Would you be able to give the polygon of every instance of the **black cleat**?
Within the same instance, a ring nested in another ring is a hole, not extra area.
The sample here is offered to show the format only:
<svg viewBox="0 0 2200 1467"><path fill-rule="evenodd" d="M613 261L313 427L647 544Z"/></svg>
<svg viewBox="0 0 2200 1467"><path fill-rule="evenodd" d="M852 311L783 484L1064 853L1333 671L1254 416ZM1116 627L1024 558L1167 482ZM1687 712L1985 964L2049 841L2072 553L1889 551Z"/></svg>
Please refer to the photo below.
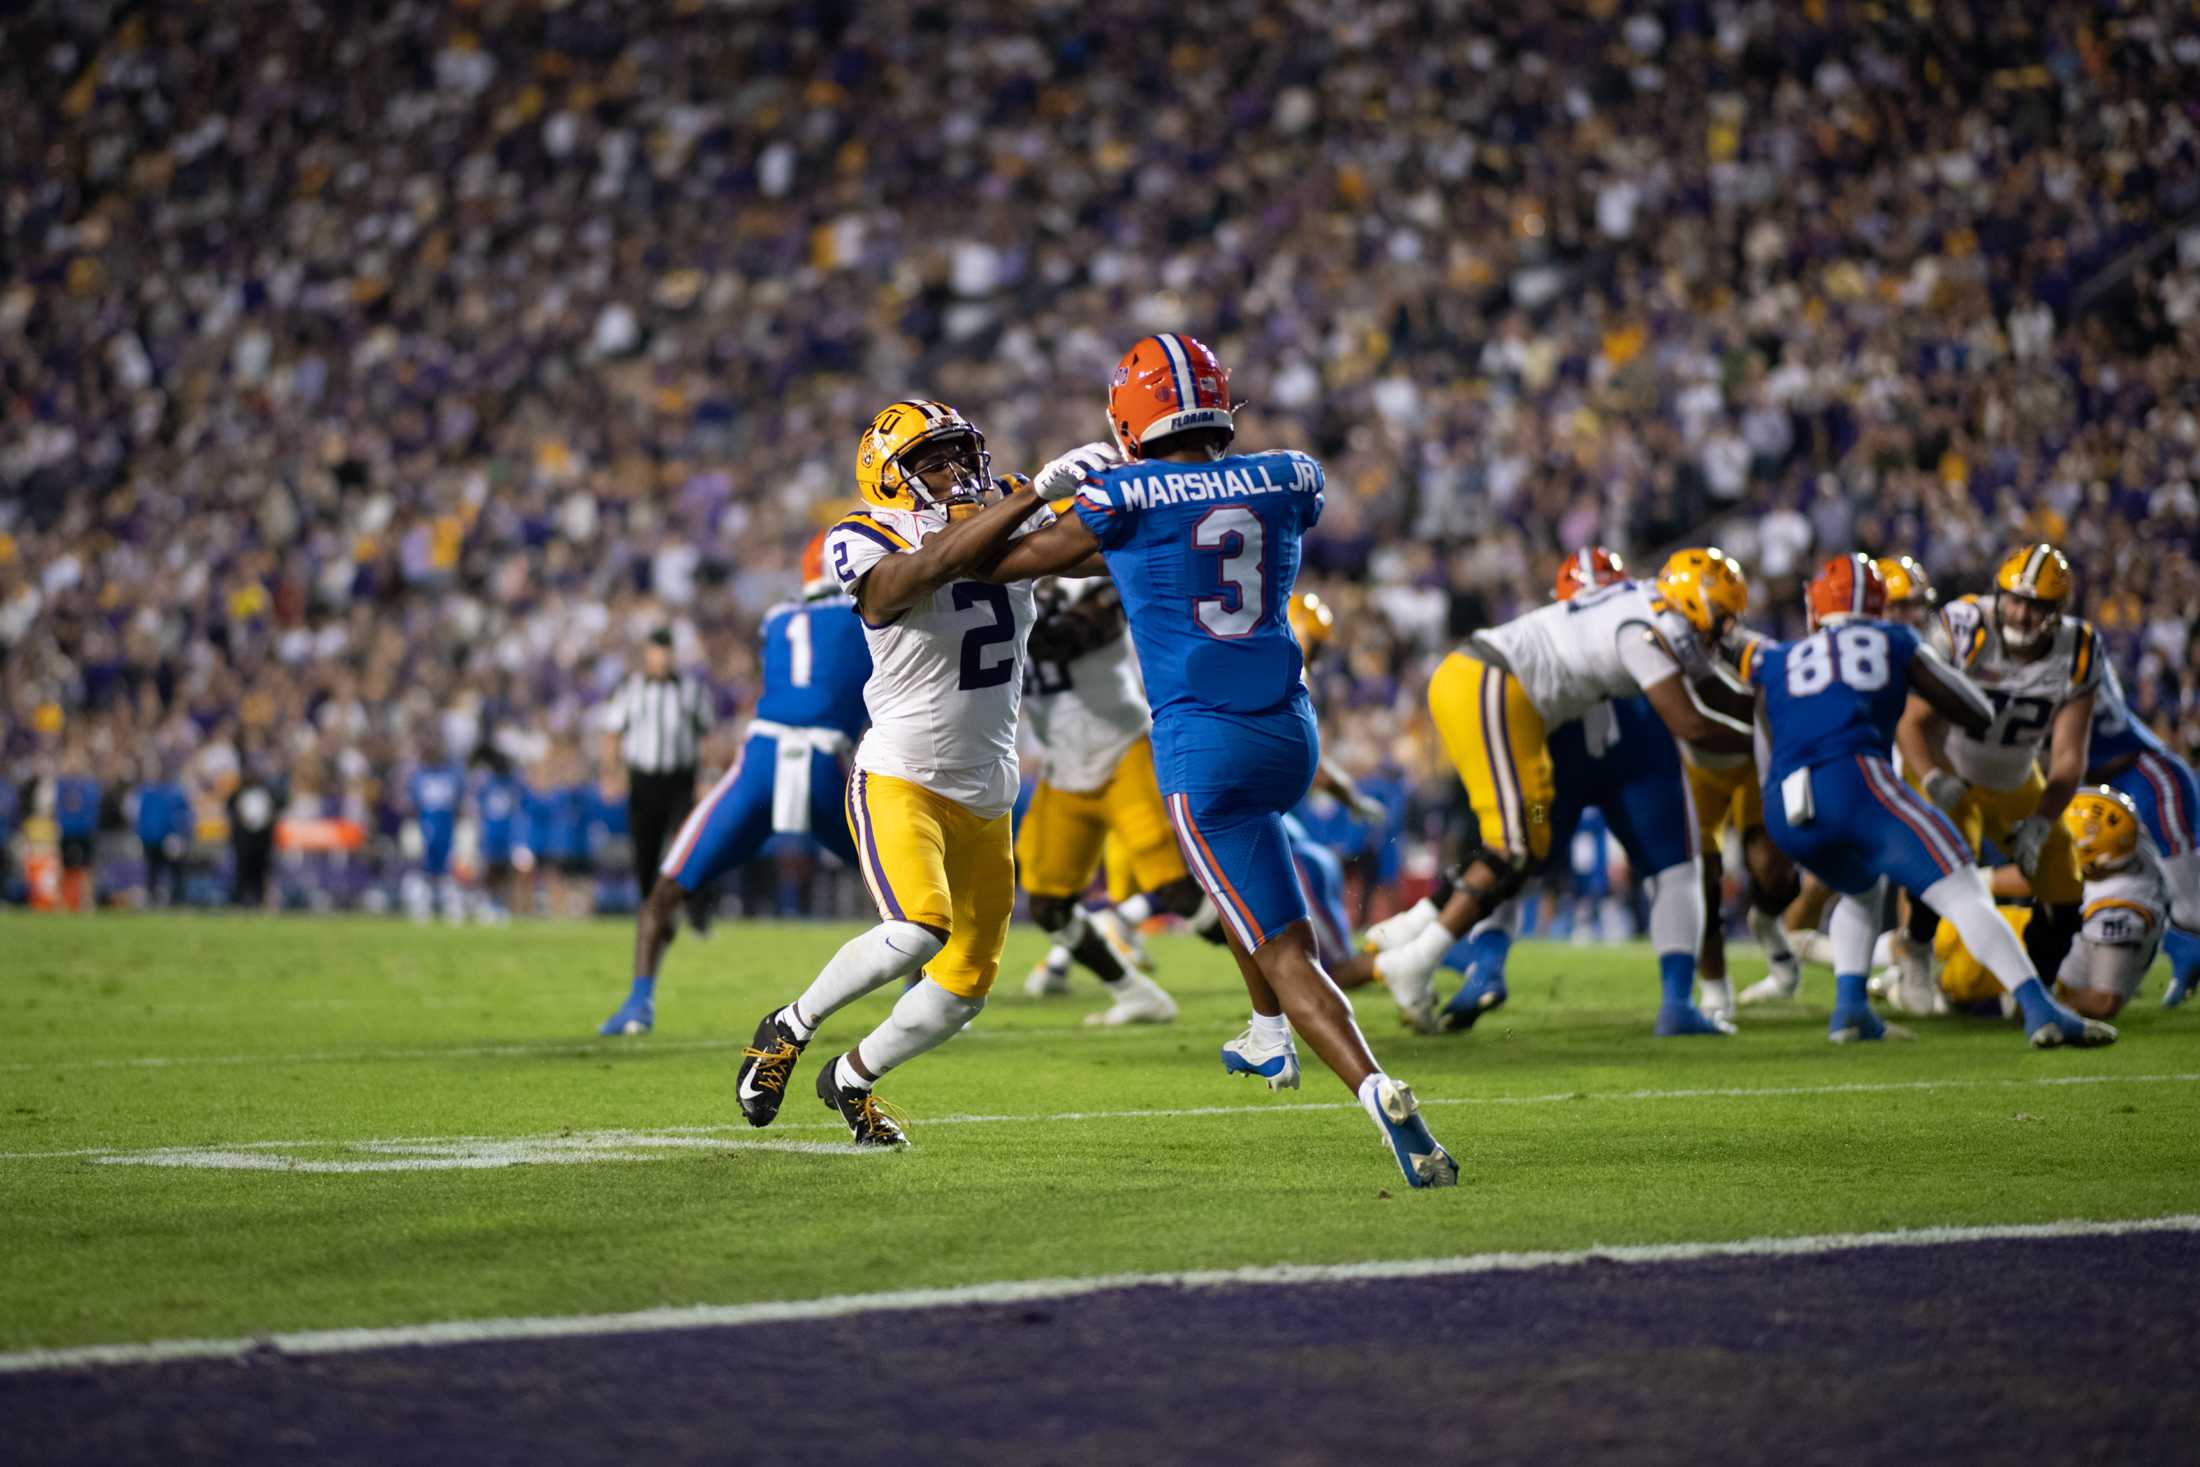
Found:
<svg viewBox="0 0 2200 1467"><path fill-rule="evenodd" d="M750 1046L746 1048L737 1073L737 1100L744 1116L753 1127L768 1126L776 1116L785 1097L787 1083L806 1044L779 1020L777 1009L760 1020Z"/></svg>
<svg viewBox="0 0 2200 1467"><path fill-rule="evenodd" d="M817 1094L826 1107L837 1112L850 1128L853 1141L859 1146L892 1147L908 1144L903 1124L907 1118L868 1088L843 1087L836 1080L837 1060L820 1069L816 1087Z"/></svg>

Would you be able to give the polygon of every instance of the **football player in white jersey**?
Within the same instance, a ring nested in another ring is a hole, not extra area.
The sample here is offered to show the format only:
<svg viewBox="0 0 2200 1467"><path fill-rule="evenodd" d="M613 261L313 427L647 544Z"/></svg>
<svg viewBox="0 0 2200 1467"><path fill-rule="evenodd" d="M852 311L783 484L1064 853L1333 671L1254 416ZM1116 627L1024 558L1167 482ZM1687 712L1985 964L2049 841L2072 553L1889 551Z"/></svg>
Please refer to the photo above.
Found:
<svg viewBox="0 0 2200 1467"><path fill-rule="evenodd" d="M1458 939L1505 902L1550 855L1550 813L1556 794L1548 735L1614 699L1644 695L1675 738L1723 753L1752 749L1749 726L1699 703L1690 686L1718 681L1706 645L1720 642L1745 608L1747 591L1723 558L1669 562L1654 585L1630 580L1598 588L1475 634L1439 666L1428 691L1432 719L1470 797L1479 834L1434 921L1382 923L1374 970L1410 1019L1430 1013L1429 973ZM1731 1023L1706 1017L1693 1003L1696 957L1705 924L1700 857L1693 857L1652 875L1651 934L1659 954L1662 1001L1655 1031L1662 1036L1732 1033Z"/></svg>
<svg viewBox="0 0 2200 1467"><path fill-rule="evenodd" d="M996 973L1015 898L1010 813L1018 787L1017 744L1025 641L1034 616L1031 590L971 578L1018 534L1051 518L1030 482L995 483L981 433L951 407L913 398L881 409L859 439L855 470L862 504L827 532L826 568L857 601L873 662L863 694L872 724L856 750L845 804L862 871L879 910L879 924L843 946L797 999L763 1016L737 1073L737 1100L751 1125L768 1125L778 1112L799 1055L829 1015L880 986L918 974L886 1019L855 1047L819 1069L816 1090L861 1145L890 1146L905 1141L903 1126L871 1090L877 1078L959 1032L982 1007Z"/></svg>
<svg viewBox="0 0 2200 1467"><path fill-rule="evenodd" d="M1205 900L1184 863L1156 778L1150 736L1152 719L1119 598L1111 581L1047 579L1036 583L1040 613L1029 640L1025 709L1042 753L1041 773L1017 837L1017 867L1033 920L1053 936L1056 950L1084 964L1106 984L1113 1002L1087 1022L1109 1025L1173 1020L1177 1005L1140 967L1139 956L1121 930L1158 910L1194 918ZM1111 834L1138 895L1134 913L1086 913L1080 899L1095 877ZM1067 971L1050 954L1032 974L1025 991L1035 997L1066 990ZM1219 941L1219 919L1209 918Z"/></svg>
<svg viewBox="0 0 2200 1467"><path fill-rule="evenodd" d="M2026 949L2039 973L2058 972L2080 925L2083 884L2076 853L2059 819L2087 768L2093 706L2103 664L2097 636L2085 621L2063 614L2074 584L2069 562L2055 546L2036 544L2015 550L2000 564L1991 598L1964 596L1947 604L1930 628L1935 647L1982 688L1995 706L1995 721L1980 738L1942 727L1927 708L1914 704L1897 729L1903 776L1953 818L1974 852L1988 839L2021 870L2031 888L2038 915L2026 928ZM1914 902L1907 931L1894 944L1899 975L1893 1002L1906 1012L1929 1012L1938 994L1930 975L1930 946L1938 917Z"/></svg>
<svg viewBox="0 0 2200 1467"><path fill-rule="evenodd" d="M2059 819L2078 855L2085 881L2080 932L2058 970L2055 996L2079 1014L2096 1019L2112 1019L2135 993L2157 957L2169 925L2172 895L2162 860L2140 825L2138 811L2130 797L2106 785L2079 789ZM1951 926L1943 922L1935 941L1940 986L1949 1004L1958 1009L2000 1012L2001 986L1962 945ZM2003 915L2022 933L2037 917L2029 908L2003 906ZM1995 875L1997 892L2009 877L2021 891L2021 878L2009 867Z"/></svg>

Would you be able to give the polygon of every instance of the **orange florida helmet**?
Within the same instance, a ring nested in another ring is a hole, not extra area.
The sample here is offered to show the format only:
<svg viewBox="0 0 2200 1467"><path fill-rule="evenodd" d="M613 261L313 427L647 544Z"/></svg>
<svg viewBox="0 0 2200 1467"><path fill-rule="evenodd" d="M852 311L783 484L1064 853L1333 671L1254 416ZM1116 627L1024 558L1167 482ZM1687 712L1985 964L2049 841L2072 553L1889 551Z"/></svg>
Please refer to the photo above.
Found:
<svg viewBox="0 0 2200 1467"><path fill-rule="evenodd" d="M834 594L839 588L835 578L826 570L824 552L828 531L820 529L808 542L803 551L801 561L802 593L805 599L814 599Z"/></svg>
<svg viewBox="0 0 2200 1467"><path fill-rule="evenodd" d="M1553 599L1565 602L1583 590L1615 583L1626 578L1624 566L1620 555L1602 546L1588 546L1575 551L1562 561L1557 572Z"/></svg>
<svg viewBox="0 0 2200 1467"><path fill-rule="evenodd" d="M1807 606L1812 626L1850 617L1878 617L1884 614L1887 603L1887 584L1873 559L1858 552L1830 558L1821 565L1807 587Z"/></svg>
<svg viewBox="0 0 2200 1467"><path fill-rule="evenodd" d="M1138 341L1122 359L1113 375L1107 399L1110 430L1127 460L1149 456L1161 439L1195 430L1220 430L1226 438L1235 435L1229 395L1229 375L1210 348L1190 336L1164 332Z"/></svg>

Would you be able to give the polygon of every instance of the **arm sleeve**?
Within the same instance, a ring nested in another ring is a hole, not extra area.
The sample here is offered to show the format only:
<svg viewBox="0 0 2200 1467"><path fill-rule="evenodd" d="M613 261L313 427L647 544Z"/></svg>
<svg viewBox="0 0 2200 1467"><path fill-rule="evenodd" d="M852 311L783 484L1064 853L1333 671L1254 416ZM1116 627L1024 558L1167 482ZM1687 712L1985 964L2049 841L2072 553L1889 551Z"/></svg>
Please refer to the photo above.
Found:
<svg viewBox="0 0 2200 1467"><path fill-rule="evenodd" d="M1934 682L1948 689L1973 710L1977 721L1982 724L1990 723L1995 715L1993 703L1973 680L1950 664L1933 645L1913 639L1907 642L1894 642L1895 655L1906 678L1915 686L1915 665L1923 664Z"/></svg>
<svg viewBox="0 0 2200 1467"><path fill-rule="evenodd" d="M1104 475L1081 487L1074 501L1077 514L1103 549L1117 548L1128 541L1134 526L1133 513L1119 492L1119 485L1113 475Z"/></svg>
<svg viewBox="0 0 2200 1467"><path fill-rule="evenodd" d="M1655 630L1641 621L1623 623L1616 633L1616 647L1621 663L1638 687L1644 690L1680 674L1683 670L1682 663Z"/></svg>

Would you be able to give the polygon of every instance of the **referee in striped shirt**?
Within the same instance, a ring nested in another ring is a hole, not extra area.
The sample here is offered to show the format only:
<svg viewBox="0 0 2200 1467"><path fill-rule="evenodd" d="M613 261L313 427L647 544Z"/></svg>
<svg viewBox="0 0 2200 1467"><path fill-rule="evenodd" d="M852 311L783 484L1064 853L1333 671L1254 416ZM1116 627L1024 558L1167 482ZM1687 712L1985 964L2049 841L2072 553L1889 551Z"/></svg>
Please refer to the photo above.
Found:
<svg viewBox="0 0 2200 1467"><path fill-rule="evenodd" d="M644 899L654 884L664 847L694 805L700 741L713 725L709 691L699 679L674 669L673 636L668 627L651 633L643 653L643 667L626 677L605 712L607 741L626 770L629 795L629 820L636 876ZM690 898L687 909L691 925L699 932L709 925L709 894L699 891Z"/></svg>

